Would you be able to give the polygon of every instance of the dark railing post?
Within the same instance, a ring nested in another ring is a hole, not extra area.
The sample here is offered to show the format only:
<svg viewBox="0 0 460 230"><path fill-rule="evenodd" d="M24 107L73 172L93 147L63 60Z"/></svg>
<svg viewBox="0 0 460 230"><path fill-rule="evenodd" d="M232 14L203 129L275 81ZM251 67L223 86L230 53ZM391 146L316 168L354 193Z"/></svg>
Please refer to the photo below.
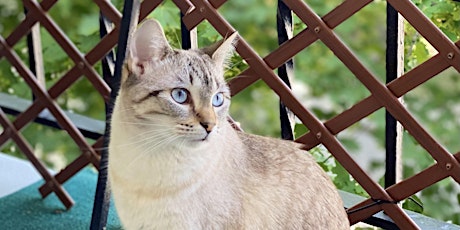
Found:
<svg viewBox="0 0 460 230"><path fill-rule="evenodd" d="M133 28L137 25L140 5L140 0L129 0L124 3L123 13L118 40L118 48L116 56L116 61L114 73L112 79L108 81L108 82L111 87L110 101L106 104L106 127L104 137L104 145L101 154L100 166L96 190L92 216L90 230L101 230L106 228L108 212L110 205L110 190L108 182L108 151L110 128L111 128L110 123L114 103L119 90L123 63L126 55L127 45Z"/></svg>
<svg viewBox="0 0 460 230"><path fill-rule="evenodd" d="M104 147L101 151L101 158L96 191L93 209L90 230L97 230L104 229L106 225L107 219L110 203L110 193L108 187L107 176L108 154L106 147L108 146L107 137L105 135L103 146ZM101 60L102 64L102 73L104 81L106 81L112 90L117 79L114 76L114 72L113 68L115 64L114 52L111 51ZM109 28L110 23L108 23L107 18L103 16L101 11L99 20L100 28L100 36L101 38L108 34L112 28ZM107 103L106 101L106 120L108 117L108 112L111 102ZM107 127L106 129L106 135L107 133ZM105 124L108 125L108 122Z"/></svg>
<svg viewBox="0 0 460 230"><path fill-rule="evenodd" d="M32 25L31 30L27 37L28 57L29 63L29 67L31 71L35 76L40 84L45 88L45 76L43 59L41 43L40 29L40 25L38 22L33 26ZM24 12L27 16L27 10L25 7ZM35 95L32 95L32 96L35 101Z"/></svg>
<svg viewBox="0 0 460 230"><path fill-rule="evenodd" d="M286 4L282 0L278 0L277 15L277 21L278 41L279 45L289 40L293 35L293 31L292 12ZM282 101L280 101L280 111L281 133L281 138L288 140L294 140L294 128L293 126L295 117L293 113L286 107ZM278 68L278 75L287 85L287 86L291 87L290 80L293 76L293 62L291 58L284 64Z"/></svg>
<svg viewBox="0 0 460 230"><path fill-rule="evenodd" d="M190 30L189 31L183 22L183 19L184 15L181 11L180 15L181 19L181 37L182 49L186 49L185 50L193 48L197 48L197 37L196 28Z"/></svg>
<svg viewBox="0 0 460 230"><path fill-rule="evenodd" d="M387 4L387 33L386 64L386 84L394 80L398 77L402 75L404 60L403 61L404 56L403 30L402 18L396 10L389 4ZM402 128L394 117L386 110L386 118L385 141L386 153L385 176L385 188L397 183L400 172L398 172L398 164L401 164L400 159L402 139Z"/></svg>
<svg viewBox="0 0 460 230"><path fill-rule="evenodd" d="M113 85L116 84L116 80L119 80L112 77L114 76L115 60L115 54L114 50L110 50L105 57L101 59L102 65L102 73L104 81L108 84L108 85L112 90L115 86ZM113 25L111 21L101 13L100 14L99 22L100 26L100 35L101 39L105 36L112 30L113 30ZM106 106L108 106L107 103Z"/></svg>

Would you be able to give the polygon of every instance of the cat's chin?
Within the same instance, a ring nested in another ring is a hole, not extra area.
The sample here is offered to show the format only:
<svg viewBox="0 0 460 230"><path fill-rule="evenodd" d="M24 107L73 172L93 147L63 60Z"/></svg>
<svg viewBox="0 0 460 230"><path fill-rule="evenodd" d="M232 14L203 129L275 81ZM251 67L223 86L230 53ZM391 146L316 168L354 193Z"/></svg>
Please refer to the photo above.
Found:
<svg viewBox="0 0 460 230"><path fill-rule="evenodd" d="M195 137L187 138L186 140L186 144L184 145L186 148L190 148L190 147L194 148L198 148L205 147L210 144L212 137L213 139L212 135L207 135L204 137Z"/></svg>
<svg viewBox="0 0 460 230"><path fill-rule="evenodd" d="M204 138L192 139L188 141L192 144L200 145L204 144L209 143L209 138L208 136Z"/></svg>

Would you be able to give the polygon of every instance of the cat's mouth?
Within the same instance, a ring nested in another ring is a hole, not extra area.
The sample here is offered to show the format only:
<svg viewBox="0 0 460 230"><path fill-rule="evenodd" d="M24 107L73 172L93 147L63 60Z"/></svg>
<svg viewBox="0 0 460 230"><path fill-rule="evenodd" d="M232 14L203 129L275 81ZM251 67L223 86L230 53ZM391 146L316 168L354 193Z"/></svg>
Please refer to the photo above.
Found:
<svg viewBox="0 0 460 230"><path fill-rule="evenodd" d="M204 142L208 141L210 135L208 134L206 134L203 138L195 139L196 142Z"/></svg>
<svg viewBox="0 0 460 230"><path fill-rule="evenodd" d="M189 142L190 146L192 146L201 145L209 142L209 138L207 137L203 137L205 138L198 138L190 139Z"/></svg>
<svg viewBox="0 0 460 230"><path fill-rule="evenodd" d="M205 134L207 135L199 141L202 141L203 142L208 140L209 134Z"/></svg>
<svg viewBox="0 0 460 230"><path fill-rule="evenodd" d="M190 139L192 143L204 143L209 142L211 137L213 136L215 132L213 130L212 132L206 133L201 133L200 135L194 136L190 136Z"/></svg>

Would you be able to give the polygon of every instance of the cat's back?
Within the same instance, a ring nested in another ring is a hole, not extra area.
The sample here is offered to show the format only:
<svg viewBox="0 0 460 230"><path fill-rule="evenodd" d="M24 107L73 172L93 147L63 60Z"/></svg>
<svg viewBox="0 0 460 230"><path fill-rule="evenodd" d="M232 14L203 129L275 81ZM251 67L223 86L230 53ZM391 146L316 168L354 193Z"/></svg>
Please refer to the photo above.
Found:
<svg viewBox="0 0 460 230"><path fill-rule="evenodd" d="M293 142L237 132L244 146L248 165L246 181L245 206L245 215L250 215L253 223L259 221L258 225L270 228L270 223L277 222L277 226L286 226L290 229L349 229L348 219L343 206L342 201L330 179L309 153L300 149L301 145Z"/></svg>
<svg viewBox="0 0 460 230"><path fill-rule="evenodd" d="M260 136L242 132L238 132L238 135L242 142L253 172L264 174L268 176L276 176L280 179L289 179L281 176L289 176L292 172L295 176L308 177L310 181L315 177L330 181L330 180L314 159L308 152L301 149L302 145L296 142L283 140L275 138ZM310 187L314 187L314 185L309 185ZM316 186L321 188L321 185Z"/></svg>

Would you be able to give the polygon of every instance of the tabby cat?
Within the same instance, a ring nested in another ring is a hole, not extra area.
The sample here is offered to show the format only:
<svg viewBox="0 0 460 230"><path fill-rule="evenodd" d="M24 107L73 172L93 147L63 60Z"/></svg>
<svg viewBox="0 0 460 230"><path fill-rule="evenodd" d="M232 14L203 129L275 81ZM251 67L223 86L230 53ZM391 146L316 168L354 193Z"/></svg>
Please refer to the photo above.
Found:
<svg viewBox="0 0 460 230"><path fill-rule="evenodd" d="M109 147L109 176L116 208L125 229L349 229L349 223L340 197L331 181L308 153L299 149L300 145L292 142L252 135L235 130L227 120L230 97L229 89L223 77L224 66L227 56L232 53L238 36L236 32L225 40L203 49L180 50L171 49L160 25L156 20L147 20L135 32L130 42L119 94L116 100L112 121L111 141Z"/></svg>

